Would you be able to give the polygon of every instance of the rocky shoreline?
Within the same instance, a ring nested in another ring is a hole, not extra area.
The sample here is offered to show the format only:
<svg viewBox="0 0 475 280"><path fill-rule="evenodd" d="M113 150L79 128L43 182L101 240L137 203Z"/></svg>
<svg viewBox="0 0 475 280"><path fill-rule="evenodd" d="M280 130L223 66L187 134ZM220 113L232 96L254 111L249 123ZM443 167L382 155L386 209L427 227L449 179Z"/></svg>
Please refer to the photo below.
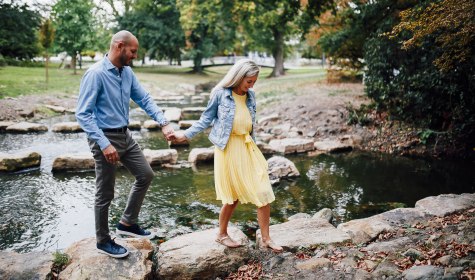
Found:
<svg viewBox="0 0 475 280"><path fill-rule="evenodd" d="M334 227L328 222L332 217L331 210L325 209L312 216L302 213L290 217L289 221L271 226L271 234L276 242L284 246L284 253L278 254L258 248L238 228L232 227L229 234L244 245L237 249L226 248L214 241L216 228L177 236L163 243L139 239L121 239L117 241L131 248L131 255L122 261L100 254L94 250L95 238L88 238L74 243L65 252L70 259L60 274L50 269L55 266L51 252L37 252L22 254L11 252L0 252L0 276L4 279L287 279L460 279L472 280L475 276L475 194L447 194L420 199L413 208L398 208L368 218L353 220Z"/></svg>

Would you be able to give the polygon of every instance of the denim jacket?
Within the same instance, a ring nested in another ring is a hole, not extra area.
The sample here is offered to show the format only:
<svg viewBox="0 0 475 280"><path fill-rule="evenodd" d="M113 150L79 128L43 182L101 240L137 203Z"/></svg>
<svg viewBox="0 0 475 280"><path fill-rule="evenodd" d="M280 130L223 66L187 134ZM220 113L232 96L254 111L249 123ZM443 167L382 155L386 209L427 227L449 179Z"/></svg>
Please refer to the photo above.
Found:
<svg viewBox="0 0 475 280"><path fill-rule="evenodd" d="M184 132L186 137L190 139L210 126L213 125L212 129L209 135L209 140L220 149L224 150L231 134L236 107L231 88L223 88L215 91L208 103L207 107L200 117L199 121L194 124ZM253 127L255 123L256 107L255 93L250 89L247 94L246 104L251 114ZM249 133L255 142L253 130Z"/></svg>

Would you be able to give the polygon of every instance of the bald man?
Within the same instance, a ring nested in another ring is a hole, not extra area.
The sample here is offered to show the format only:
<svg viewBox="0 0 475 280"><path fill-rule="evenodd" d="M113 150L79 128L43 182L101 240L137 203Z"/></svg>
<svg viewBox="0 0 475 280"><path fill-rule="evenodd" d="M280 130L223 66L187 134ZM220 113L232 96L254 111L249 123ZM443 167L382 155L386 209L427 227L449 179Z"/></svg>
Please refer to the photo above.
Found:
<svg viewBox="0 0 475 280"><path fill-rule="evenodd" d="M87 135L89 145L95 160L96 184L95 207L94 206L97 248L100 252L115 258L122 258L127 256L129 252L126 248L114 242L109 233L108 219L109 207L114 195L116 164L120 161L131 173L135 178L135 182L130 192L127 204L116 230L118 234L135 237L152 238L153 234L149 231L142 229L138 224L138 215L146 193L152 181L154 174L141 149L132 137L127 127L129 120L129 104L130 98L136 103L152 118L158 123L167 139L173 137L173 129L169 124L162 111L139 83L129 64L136 58L139 45L137 38L130 32L124 30L115 34L112 38L109 52L102 60L96 63L87 70L81 81L76 116L78 122Z"/></svg>

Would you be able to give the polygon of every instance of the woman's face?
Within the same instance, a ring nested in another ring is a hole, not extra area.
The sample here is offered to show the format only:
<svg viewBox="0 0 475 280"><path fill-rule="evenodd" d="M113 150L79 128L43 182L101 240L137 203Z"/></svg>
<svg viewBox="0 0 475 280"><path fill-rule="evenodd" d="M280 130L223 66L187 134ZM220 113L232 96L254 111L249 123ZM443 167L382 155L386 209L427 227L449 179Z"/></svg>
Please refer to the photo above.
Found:
<svg viewBox="0 0 475 280"><path fill-rule="evenodd" d="M258 75L253 75L255 76L244 77L240 84L238 85L236 90L240 93L242 94L248 92L249 89L253 87L258 77Z"/></svg>

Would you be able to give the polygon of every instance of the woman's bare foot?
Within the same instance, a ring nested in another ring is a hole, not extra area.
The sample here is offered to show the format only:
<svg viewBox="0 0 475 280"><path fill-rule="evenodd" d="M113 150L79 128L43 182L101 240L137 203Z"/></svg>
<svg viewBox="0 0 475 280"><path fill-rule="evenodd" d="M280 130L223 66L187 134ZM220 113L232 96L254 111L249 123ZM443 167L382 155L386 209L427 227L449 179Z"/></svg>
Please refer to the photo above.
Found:
<svg viewBox="0 0 475 280"><path fill-rule="evenodd" d="M218 235L215 241L225 246L232 248L240 247L242 245L232 239L229 235L221 236Z"/></svg>
<svg viewBox="0 0 475 280"><path fill-rule="evenodd" d="M262 242L260 243L262 244L261 247L265 248L269 248L273 251L277 253L283 252L283 248L280 246L276 244L270 239L265 240L261 239Z"/></svg>

